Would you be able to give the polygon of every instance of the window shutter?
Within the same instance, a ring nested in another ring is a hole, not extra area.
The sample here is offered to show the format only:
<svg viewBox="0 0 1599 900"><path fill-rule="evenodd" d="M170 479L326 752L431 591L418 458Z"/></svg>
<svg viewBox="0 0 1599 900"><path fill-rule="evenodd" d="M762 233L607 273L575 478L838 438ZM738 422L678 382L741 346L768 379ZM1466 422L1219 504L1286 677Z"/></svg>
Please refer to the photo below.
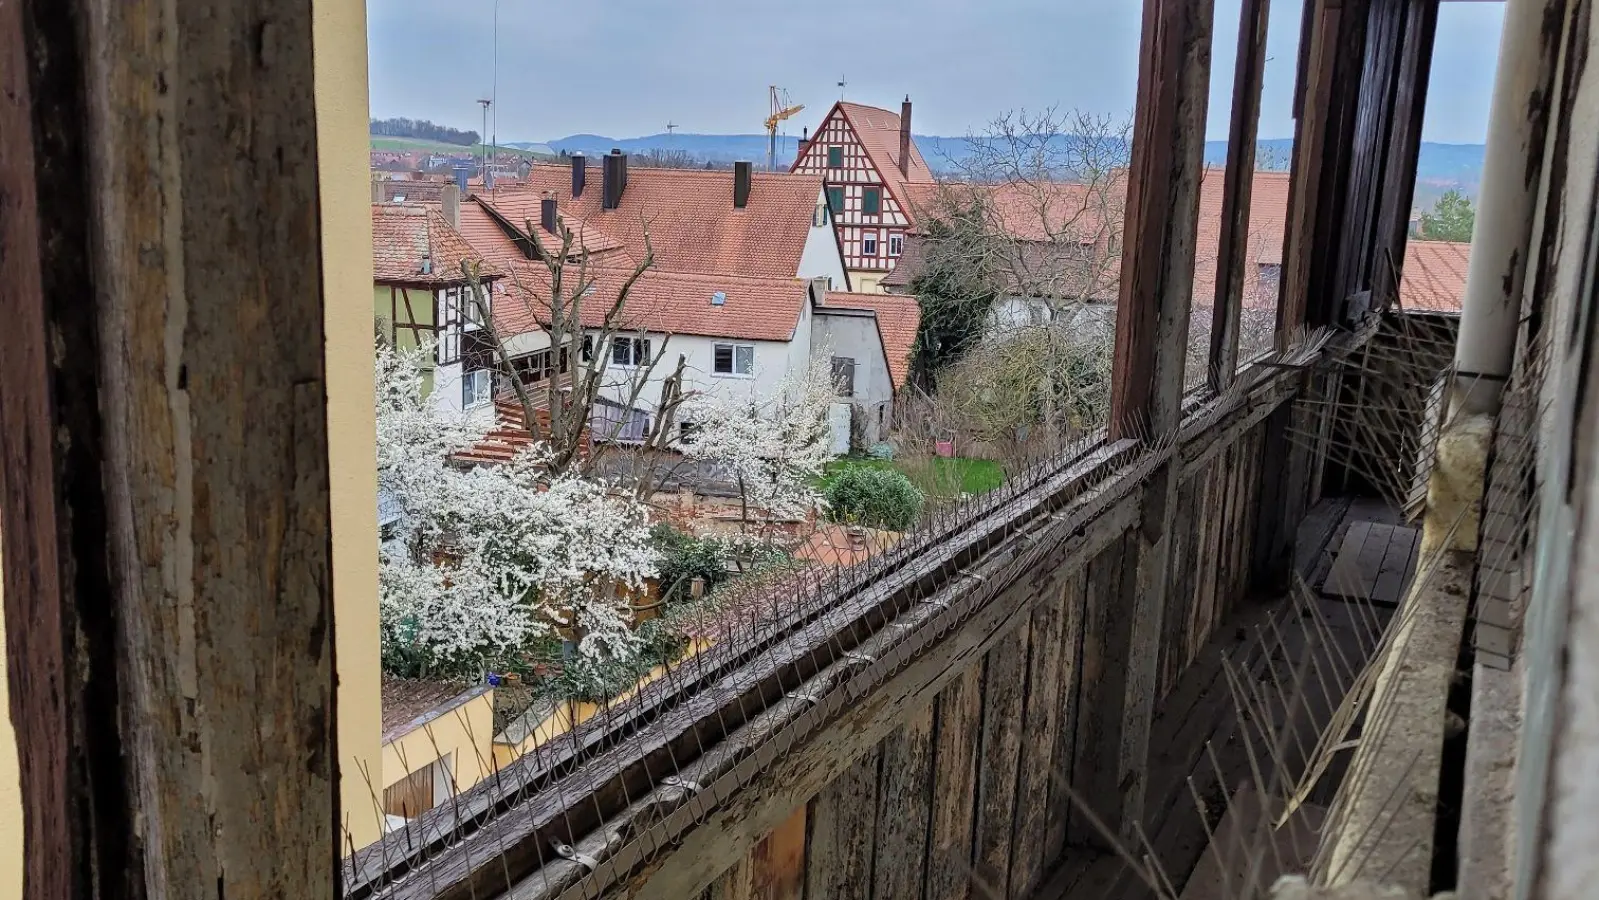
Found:
<svg viewBox="0 0 1599 900"><path fill-rule="evenodd" d="M876 215L880 214L881 208L881 191L877 188L866 188L863 193L862 213L868 215Z"/></svg>
<svg viewBox="0 0 1599 900"><path fill-rule="evenodd" d="M835 169L843 167L843 146L830 146L827 152L828 166Z"/></svg>
<svg viewBox="0 0 1599 900"><path fill-rule="evenodd" d="M842 212L844 208L844 190L840 187L831 187L827 189L828 203L832 212L836 215Z"/></svg>

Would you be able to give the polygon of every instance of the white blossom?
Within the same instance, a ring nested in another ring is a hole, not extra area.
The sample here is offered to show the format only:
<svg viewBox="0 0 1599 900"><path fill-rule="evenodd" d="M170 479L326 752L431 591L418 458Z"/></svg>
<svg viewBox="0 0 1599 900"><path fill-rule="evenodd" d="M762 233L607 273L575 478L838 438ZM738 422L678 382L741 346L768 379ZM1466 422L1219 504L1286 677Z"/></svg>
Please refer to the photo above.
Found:
<svg viewBox="0 0 1599 900"><path fill-rule="evenodd" d="M380 611L386 656L399 653L432 668L480 666L526 649L534 641L562 633L579 638L580 655L625 658L639 646L629 626L629 592L641 589L657 563L648 542L648 509L625 492L573 475L550 475L540 446L522 453L507 465L464 469L447 458L482 436L463 421L440 412L422 393L421 363L428 349L410 352L379 351L376 382L379 485L401 513L395 534L380 547Z"/></svg>
<svg viewBox="0 0 1599 900"><path fill-rule="evenodd" d="M828 357L818 354L800 377L790 376L769 396L749 398L726 397L716 393L701 394L690 401L683 418L694 423L693 437L680 449L690 458L715 462L726 476L739 487L746 505L778 517L800 517L822 503L815 484L831 454L828 448L828 409L835 400Z"/></svg>

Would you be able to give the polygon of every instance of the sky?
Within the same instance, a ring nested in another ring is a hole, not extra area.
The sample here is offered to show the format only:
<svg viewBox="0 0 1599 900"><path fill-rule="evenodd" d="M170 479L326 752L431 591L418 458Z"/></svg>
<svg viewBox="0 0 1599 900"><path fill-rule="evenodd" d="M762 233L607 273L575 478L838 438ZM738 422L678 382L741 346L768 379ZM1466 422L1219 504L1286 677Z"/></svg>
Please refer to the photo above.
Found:
<svg viewBox="0 0 1599 900"><path fill-rule="evenodd" d="M913 100L915 132L956 137L977 132L1001 112L1055 107L1130 117L1135 95L1140 7L1138 0L915 0L897 3L843 0L367 0L372 116L421 118L458 128L482 130L481 97L496 97L491 130L500 141L543 141L581 132L628 138L664 132L669 121L682 133L758 133L768 112L768 85L778 84L807 109L789 122L789 133L814 125L842 92L849 100L896 109L907 93ZM1502 17L1502 3L1443 3L1423 138L1444 143L1482 143ZM1292 136L1291 103L1301 2L1274 0L1259 134L1264 138ZM1240 0L1218 0L1208 138L1226 136Z"/></svg>

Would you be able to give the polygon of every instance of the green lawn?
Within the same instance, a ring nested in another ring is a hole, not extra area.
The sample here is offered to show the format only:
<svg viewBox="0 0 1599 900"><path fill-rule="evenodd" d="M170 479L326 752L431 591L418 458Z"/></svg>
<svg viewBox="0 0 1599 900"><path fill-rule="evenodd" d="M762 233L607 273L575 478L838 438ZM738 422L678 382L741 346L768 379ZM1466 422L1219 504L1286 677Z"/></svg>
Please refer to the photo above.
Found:
<svg viewBox="0 0 1599 900"><path fill-rule="evenodd" d="M850 468L896 469L902 472L929 497L948 498L963 493L976 494L995 489L1004 481L1000 464L990 460L936 457L884 460L869 458L849 457L836 460L826 466L822 481L824 487L838 473Z"/></svg>
<svg viewBox="0 0 1599 900"><path fill-rule="evenodd" d="M375 150L389 150L404 151L421 150L438 152L442 154L469 153L474 156L481 156L484 151L483 145L479 144L464 145L424 139L401 137L370 135L371 148ZM516 148L500 146L495 148L498 153L529 157L536 160L543 158L542 154Z"/></svg>

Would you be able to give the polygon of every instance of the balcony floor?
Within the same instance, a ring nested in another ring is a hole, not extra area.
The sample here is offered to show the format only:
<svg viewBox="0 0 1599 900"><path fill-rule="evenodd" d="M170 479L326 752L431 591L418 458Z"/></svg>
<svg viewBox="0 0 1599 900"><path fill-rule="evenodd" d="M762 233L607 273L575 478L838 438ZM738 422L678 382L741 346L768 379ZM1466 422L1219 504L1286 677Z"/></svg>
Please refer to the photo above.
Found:
<svg viewBox="0 0 1599 900"><path fill-rule="evenodd" d="M1297 536L1295 567L1310 592L1254 599L1242 604L1157 708L1151 738L1150 782L1146 793L1145 841L1123 844L1136 858L1157 860L1156 879L1172 885L1161 894L1176 893L1188 900L1241 896L1236 882L1224 890L1217 886L1216 860L1209 860L1207 876L1185 887L1218 827L1259 837L1250 824L1261 817L1256 802L1227 817L1231 797L1247 796L1284 797L1307 769L1318 735L1375 648L1393 610L1336 598L1319 590L1352 523L1399 524L1397 513L1379 500L1338 498L1321 501L1304 520ZM1158 894L1112 850L1074 847L1032 900L1144 900ZM1309 824L1300 828L1287 853L1268 851L1260 880L1269 885L1274 868L1297 869L1292 857L1303 858L1321 809L1331 802L1349 755L1341 752L1306 796Z"/></svg>

